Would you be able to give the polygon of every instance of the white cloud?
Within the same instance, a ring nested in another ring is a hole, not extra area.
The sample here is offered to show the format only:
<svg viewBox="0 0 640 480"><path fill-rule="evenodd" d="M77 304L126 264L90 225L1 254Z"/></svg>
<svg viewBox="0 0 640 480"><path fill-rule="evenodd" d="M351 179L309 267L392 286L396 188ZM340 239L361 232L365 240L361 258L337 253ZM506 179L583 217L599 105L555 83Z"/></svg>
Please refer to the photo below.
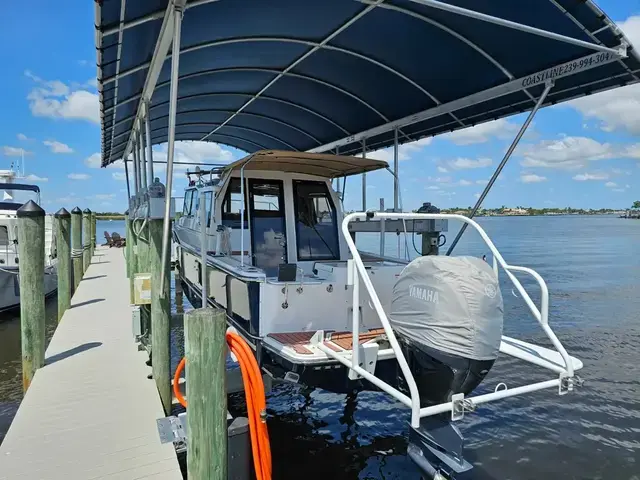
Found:
<svg viewBox="0 0 640 480"><path fill-rule="evenodd" d="M466 180L462 179L457 183L461 186L468 186L473 184L473 182Z"/></svg>
<svg viewBox="0 0 640 480"><path fill-rule="evenodd" d="M101 200L107 200L112 199L116 197L116 194L97 194L86 198Z"/></svg>
<svg viewBox="0 0 640 480"><path fill-rule="evenodd" d="M474 198L479 199L481 195L480 193L475 193L474 196Z"/></svg>
<svg viewBox="0 0 640 480"><path fill-rule="evenodd" d="M448 169L444 167L440 166L437 167L438 172L443 173L447 173L448 171Z"/></svg>
<svg viewBox="0 0 640 480"><path fill-rule="evenodd" d="M476 160L465 158L458 158L454 160L448 162L449 166L454 169L459 170L464 169L468 169L483 168L492 165L492 160L489 158L483 157Z"/></svg>
<svg viewBox="0 0 640 480"><path fill-rule="evenodd" d="M52 153L73 153L74 151L72 148L65 144L54 140L48 140L43 142L44 145L49 147Z"/></svg>
<svg viewBox="0 0 640 480"><path fill-rule="evenodd" d="M28 137L28 136L22 133L18 133L17 135L17 139L20 141L32 141L33 139Z"/></svg>
<svg viewBox="0 0 640 480"><path fill-rule="evenodd" d="M20 148L8 146L3 146L1 148L3 155L11 157L18 157L23 155L28 156L26 155L31 155L33 152Z"/></svg>
<svg viewBox="0 0 640 480"><path fill-rule="evenodd" d="M40 177L36 175L32 174L25 176L25 180L35 182L48 182L48 178L44 177Z"/></svg>
<svg viewBox="0 0 640 480"><path fill-rule="evenodd" d="M614 182L608 181L610 182L606 182L605 185L606 187L611 188L617 187L617 184Z"/></svg>
<svg viewBox="0 0 640 480"><path fill-rule="evenodd" d="M429 136L424 138L410 143L403 144L398 146L398 160L402 161L410 159L412 155L431 143L433 139ZM394 160L394 152L392 147L370 152L367 152L367 158L370 158L385 161L390 164L392 164ZM361 157L363 155L359 154L355 156Z"/></svg>
<svg viewBox="0 0 640 480"><path fill-rule="evenodd" d="M591 174L589 173L585 173L583 174L579 174L572 177L574 181L596 181L607 180L609 177L609 175L605 173L595 173Z"/></svg>
<svg viewBox="0 0 640 480"><path fill-rule="evenodd" d="M524 160L520 162L522 166L529 167L539 167L565 169L575 169L585 167L588 162L597 160L606 159L614 157L615 153L614 147L608 143L600 143L593 139L585 137L565 137L557 140L547 140L534 144L524 145L522 153Z"/></svg>
<svg viewBox="0 0 640 480"><path fill-rule="evenodd" d="M91 176L87 174L77 173L70 173L68 176L69 179L74 180L87 180L91 178Z"/></svg>
<svg viewBox="0 0 640 480"><path fill-rule="evenodd" d="M478 180L476 180L475 183L479 185L484 185L488 184L488 180L482 179Z"/></svg>
<svg viewBox="0 0 640 480"><path fill-rule="evenodd" d="M528 173L530 174L522 174L520 177L520 181L523 183L537 183L546 181L548 179L545 177L534 174Z"/></svg>
<svg viewBox="0 0 640 480"><path fill-rule="evenodd" d="M125 173L121 172L116 172L112 173L112 178L115 180L121 181L125 181L126 180L126 176Z"/></svg>
<svg viewBox="0 0 640 480"><path fill-rule="evenodd" d="M640 83L628 86L622 87L573 100L567 104L576 109L586 117L599 121L599 126L603 131L625 130L633 134L640 134ZM640 48L640 15L635 15L617 24L635 46L636 49Z"/></svg>
<svg viewBox="0 0 640 480"><path fill-rule="evenodd" d="M518 130L518 126L503 118L493 121L480 124L475 126L441 135L440 138L446 139L458 145L467 145L488 142L492 137L503 138L507 138L512 137L514 133Z"/></svg>
<svg viewBox="0 0 640 480"><path fill-rule="evenodd" d="M36 76L29 71L25 71L25 75L32 80L36 85L30 92L27 97L32 115L42 117L85 120L96 124L100 122L99 105L98 93L90 92L82 88L71 88L59 80L46 81Z"/></svg>
<svg viewBox="0 0 640 480"><path fill-rule="evenodd" d="M433 185L425 187L425 189L430 190L439 190L440 188L440 187Z"/></svg>

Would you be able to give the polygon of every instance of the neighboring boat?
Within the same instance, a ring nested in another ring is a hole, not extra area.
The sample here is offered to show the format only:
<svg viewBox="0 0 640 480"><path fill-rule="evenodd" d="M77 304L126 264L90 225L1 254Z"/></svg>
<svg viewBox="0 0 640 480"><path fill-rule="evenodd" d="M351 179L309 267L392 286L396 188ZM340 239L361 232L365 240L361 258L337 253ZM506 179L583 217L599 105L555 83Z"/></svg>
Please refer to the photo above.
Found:
<svg viewBox="0 0 640 480"><path fill-rule="evenodd" d="M563 394L573 388L574 374L583 364L569 355L548 325L548 293L543 279L531 269L508 265L477 222L463 216L441 214L428 203L416 213L382 212L344 213L340 195L332 187L332 179L388 168L386 162L364 158L299 152L260 151L220 169L188 173L191 182L185 192L183 213L173 228L180 278L191 303L198 306L204 296L209 304L226 310L228 321L252 347L263 370L271 377L341 393L357 390L383 390L412 409L409 454L427 472L432 464L442 471L461 472L472 468L462 457L462 436L442 413L451 412L450 420L459 419L476 404L555 386ZM501 266L549 338L555 350L502 336L503 304L497 277ZM499 383L494 393L469 396L490 370L500 352L553 371L552 380L503 390ZM491 264L478 258L437 255L450 218L466 223L480 234L492 255ZM371 235L392 232L405 236L405 244L415 243L413 235L421 235L421 256L413 260L385 255L384 240L378 253L358 251L354 238L359 232ZM512 272L521 271L534 277L543 292L539 310Z"/></svg>
<svg viewBox="0 0 640 480"><path fill-rule="evenodd" d="M16 212L22 205L30 200L40 204L40 189L36 185L13 183L16 178L14 170L2 170L0 174L0 193L2 197L0 204L0 312L19 306L20 302L18 240L17 230L18 226ZM52 215L45 215L45 254L44 287L45 295L49 295L57 291L57 261L53 230Z"/></svg>

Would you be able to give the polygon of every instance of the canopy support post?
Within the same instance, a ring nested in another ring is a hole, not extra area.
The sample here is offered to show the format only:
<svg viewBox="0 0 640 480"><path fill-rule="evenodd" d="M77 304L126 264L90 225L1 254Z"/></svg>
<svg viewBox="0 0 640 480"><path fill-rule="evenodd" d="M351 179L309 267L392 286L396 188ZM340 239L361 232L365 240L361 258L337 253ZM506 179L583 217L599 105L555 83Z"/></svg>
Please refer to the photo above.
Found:
<svg viewBox="0 0 640 480"><path fill-rule="evenodd" d="M138 156L138 152L136 147L135 146L135 142L132 149L133 153L133 163L134 185L134 196L137 197L139 190L139 175Z"/></svg>
<svg viewBox="0 0 640 480"><path fill-rule="evenodd" d="M147 101L146 108L146 114L144 118L145 122L145 144L147 149L148 175L148 179L149 185L153 184L154 180L154 174L153 157L150 128L149 111L149 104Z"/></svg>
<svg viewBox="0 0 640 480"><path fill-rule="evenodd" d="M141 179L142 191L146 190L148 185L147 181L146 158L144 136L140 129L139 131L138 129L137 136L140 153L141 169L140 168L141 174Z"/></svg>
<svg viewBox="0 0 640 480"><path fill-rule="evenodd" d="M130 198L131 200L131 194L130 183L128 165L128 159L124 157L123 162L124 160L125 177L127 190L128 200L127 204L129 204Z"/></svg>
<svg viewBox="0 0 640 480"><path fill-rule="evenodd" d="M366 178L366 172L362 173L362 212L366 212L367 208L367 204L366 191L367 187ZM366 158L366 139L363 139L362 144L362 158Z"/></svg>
<svg viewBox="0 0 640 480"><path fill-rule="evenodd" d="M170 98L169 113L167 163L166 192L171 196L173 175L173 165L175 145L175 136L177 107L179 66L181 33L181 25L183 14L183 6L174 5L174 26L172 44L171 69ZM160 291L162 296L166 294L165 285L165 270L168 263L171 219L170 218L170 206L171 202L165 199L165 209L163 226L162 249L161 257L162 269Z"/></svg>
<svg viewBox="0 0 640 480"><path fill-rule="evenodd" d="M554 85L554 81L546 81L544 90L533 109L528 116L503 158L475 205L469 217L473 218L477 212L485 198L495 182L523 136L537 112L544 102L548 94ZM468 224L465 222L453 241L446 254L449 257L464 233Z"/></svg>
<svg viewBox="0 0 640 480"><path fill-rule="evenodd" d="M394 212L397 212L399 207L398 197L399 193L399 183L398 176L399 170L398 133L398 128L394 128Z"/></svg>

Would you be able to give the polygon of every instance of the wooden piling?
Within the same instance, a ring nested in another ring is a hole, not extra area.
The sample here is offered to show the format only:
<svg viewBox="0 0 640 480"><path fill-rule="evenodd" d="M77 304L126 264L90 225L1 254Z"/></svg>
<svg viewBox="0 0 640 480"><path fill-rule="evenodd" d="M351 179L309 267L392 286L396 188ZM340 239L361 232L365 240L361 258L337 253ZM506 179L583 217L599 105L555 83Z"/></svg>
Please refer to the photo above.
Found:
<svg viewBox="0 0 640 480"><path fill-rule="evenodd" d="M91 229L92 231L91 222L91 212L87 207L83 212L82 218L83 218L83 273L87 270L91 262L91 253L90 249L91 237Z"/></svg>
<svg viewBox="0 0 640 480"><path fill-rule="evenodd" d="M20 307L22 354L23 390L27 392L36 370L44 365L45 343L45 302L44 287L45 211L31 200L17 210L18 229Z"/></svg>
<svg viewBox="0 0 640 480"><path fill-rule="evenodd" d="M73 292L76 292L83 275L82 241L82 211L76 206L71 212L71 227L72 249L71 256L72 254L73 274Z"/></svg>
<svg viewBox="0 0 640 480"><path fill-rule="evenodd" d="M151 341L153 351L152 371L162 403L166 413L170 413L172 398L171 392L170 351L170 326L171 316L170 293L170 259L166 259L164 267L165 280L163 293L160 290L162 270L162 242L163 220L149 220L149 253L148 258L150 266L151 280L151 330L152 334Z"/></svg>
<svg viewBox="0 0 640 480"><path fill-rule="evenodd" d="M184 319L188 413L187 418L187 435L188 439L187 468L188 479L196 479L227 480L227 409L225 361L227 349L225 336L227 325L224 311L211 308L202 308L186 312Z"/></svg>
<svg viewBox="0 0 640 480"><path fill-rule="evenodd" d="M72 280L71 265L71 215L64 207L54 214L56 225L55 224L57 256L57 269L58 283L57 287L58 305L58 321L59 323L65 311L69 308L71 299Z"/></svg>

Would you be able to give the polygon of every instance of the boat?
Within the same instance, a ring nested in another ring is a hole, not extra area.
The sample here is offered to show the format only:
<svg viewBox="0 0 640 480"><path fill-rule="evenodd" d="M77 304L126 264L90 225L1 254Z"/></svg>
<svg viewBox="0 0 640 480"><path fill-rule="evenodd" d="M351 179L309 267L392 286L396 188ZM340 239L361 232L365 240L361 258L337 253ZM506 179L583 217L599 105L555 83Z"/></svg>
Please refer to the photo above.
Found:
<svg viewBox="0 0 640 480"><path fill-rule="evenodd" d="M562 395L573 389L582 361L570 357L548 324L548 291L544 280L532 269L507 264L481 226L463 215L441 214L435 206L426 203L416 214L391 211L345 213L335 179L389 168L384 161L349 156L269 150L256 152L223 168L190 172L182 214L173 229L180 282L193 306L209 305L226 310L228 322L253 348L261 368L270 378L343 393L366 390L383 390L413 410L409 454L424 469L461 473L472 467L462 456L463 438L453 423L481 403L555 386ZM503 306L498 277L500 267L522 297L554 346L554 350L502 335ZM499 352L553 371L552 380L507 389L499 385L493 393L472 396L496 360ZM462 221L479 233L491 255L491 262L479 258L438 255L450 220ZM385 236L385 232L396 232L415 245L415 236L421 236L419 256L415 260L386 254L383 240L379 252L362 251L356 247L356 235L363 233ZM539 309L512 272L522 272L533 277L543 292Z"/></svg>
<svg viewBox="0 0 640 480"><path fill-rule="evenodd" d="M0 189L2 196L0 203L0 311L5 311L18 307L20 303L18 239L18 222L16 212L22 205L30 200L40 204L40 189L37 185L18 183L14 183L17 178L15 170L0 170ZM45 219L44 287L45 297L57 292L57 263L52 216L46 214Z"/></svg>

